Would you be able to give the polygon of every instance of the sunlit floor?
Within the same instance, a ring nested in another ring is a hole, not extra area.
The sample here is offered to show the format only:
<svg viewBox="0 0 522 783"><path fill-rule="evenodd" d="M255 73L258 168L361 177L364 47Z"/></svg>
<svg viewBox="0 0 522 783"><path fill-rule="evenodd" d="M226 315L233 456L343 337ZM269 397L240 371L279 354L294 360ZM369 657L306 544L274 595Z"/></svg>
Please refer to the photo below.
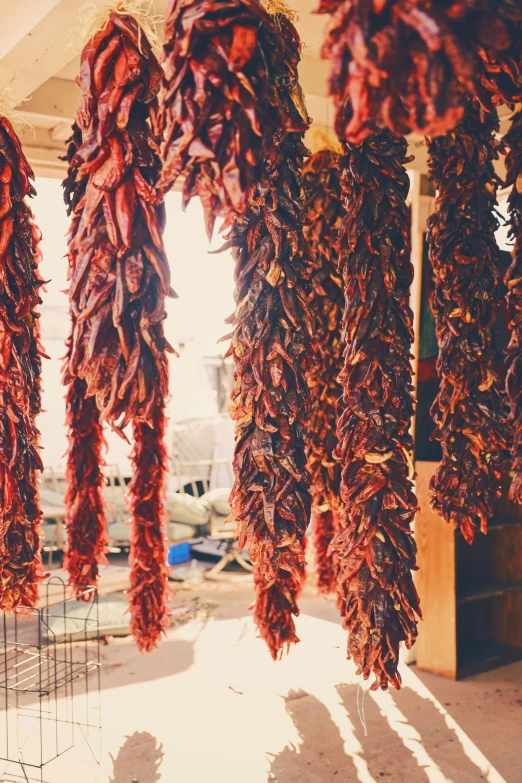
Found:
<svg viewBox="0 0 522 783"><path fill-rule="evenodd" d="M239 584L203 584L192 593L218 602L209 620L171 630L161 648L151 656L140 656L129 640L113 641L102 648L103 668L102 693L103 750L101 767L95 765L83 747L64 755L43 779L49 783L256 783L320 783L354 781L365 783L445 783L473 783L482 780L492 783L521 783L522 775L522 662L455 684L404 666L404 689L398 693L364 693L344 655L345 633L340 629L334 606L306 590L297 629L302 641L280 662L274 664L256 633L247 609L252 594L249 576ZM177 603L187 600L188 592L178 594Z"/></svg>

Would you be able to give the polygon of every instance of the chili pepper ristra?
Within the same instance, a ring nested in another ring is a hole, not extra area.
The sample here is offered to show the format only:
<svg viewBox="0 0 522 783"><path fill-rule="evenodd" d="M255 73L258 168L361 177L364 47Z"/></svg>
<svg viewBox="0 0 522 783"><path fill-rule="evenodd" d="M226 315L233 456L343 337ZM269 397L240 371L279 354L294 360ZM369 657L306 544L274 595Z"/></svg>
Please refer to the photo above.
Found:
<svg viewBox="0 0 522 783"><path fill-rule="evenodd" d="M165 297L175 295L170 286L170 274L162 237L165 220L164 202L157 186L160 171L159 140L152 129L162 71L139 22L121 9L111 13L105 25L92 37L82 52L79 81L82 95L69 155L69 175L65 184L65 195L73 215L69 238L70 298L72 327L64 373L64 383L85 382L84 398L95 400L100 423L108 422L120 435L131 420L136 441L134 452L134 479L130 487L130 505L133 511L131 545L131 623L139 649L150 650L156 645L165 626L168 611L163 502L166 457L161 445L164 434L164 401L168 393L168 344L164 335ZM150 458L153 447L164 463L144 482L143 454ZM92 556L101 550L102 531L97 514L93 513L92 524L99 530ZM144 569L156 575L154 591L143 577ZM154 447L148 430L155 430ZM95 414L92 408L91 421L94 432ZM69 565L75 555L69 550Z"/></svg>
<svg viewBox="0 0 522 783"><path fill-rule="evenodd" d="M460 528L467 541L472 544L477 526L484 534L493 511L493 500L500 495L500 468L506 449L505 414L499 379L494 367L496 312L502 296L499 250L495 238L498 222L494 212L498 179L492 164L498 156L499 143L494 136L499 126L496 113L484 113L476 101L468 98L465 118L452 133L429 141L429 175L437 191L434 214L428 220L429 255L434 274L434 288L431 298L439 347L437 369L440 379L440 390L430 412L437 427L433 437L441 442L443 457L430 486L430 501L433 508L448 522Z"/></svg>
<svg viewBox="0 0 522 783"><path fill-rule="evenodd" d="M507 358L508 369L506 379L506 388L510 406L510 415L509 420L513 439L511 447L512 468L514 473L510 489L510 496L512 500L522 504L522 112L517 112L512 118L510 128L504 139L508 149L506 157L506 185L511 187L508 203L509 207L510 237L514 243L512 254L512 262L505 278L508 294L507 298L511 313L511 336L507 351Z"/></svg>
<svg viewBox="0 0 522 783"><path fill-rule="evenodd" d="M26 518L31 526L40 533L39 527L42 517L39 488L41 472L43 467L40 457L41 442L40 433L37 427L37 417L42 411L42 358L48 359L41 341L40 318L37 304L35 303L27 320L30 328L29 361L33 383L29 395L29 416L32 426L33 445L36 452L28 452L25 462L25 479L23 483L23 498ZM27 222L25 227L26 237L30 236L33 252L33 269L36 286L43 286L45 282L40 276L38 269L42 258L42 252L40 248L41 234L28 207L25 215ZM33 559L32 573L27 583L27 589L23 604L34 606L38 599L38 586L40 579L45 577L40 553Z"/></svg>
<svg viewBox="0 0 522 783"><path fill-rule="evenodd" d="M41 520L38 486L42 465L39 453L39 435L35 420L41 409L41 358L44 354L40 342L38 305L41 301L39 292L43 282L38 271L41 254L39 248L40 235L26 198L36 194L31 181L34 175L23 153L20 142L9 120L0 116L0 395L1 399L0 440L0 610L9 611L18 606L35 606L38 599L38 584L44 576L40 550Z"/></svg>
<svg viewBox="0 0 522 783"><path fill-rule="evenodd" d="M151 416L159 399L168 393L166 350L170 349L163 335L164 297L173 294L162 236L165 218L164 205L156 186L160 168L159 148L150 123L161 79L161 70L144 34L132 17L112 12L107 23L83 49L80 74L82 101L75 121L81 132L81 142L70 164L75 182L74 188L82 194L75 206L69 235L70 297L73 327L64 375L65 384L79 376L87 382L87 396L95 396L102 421L121 431L134 417L145 421Z"/></svg>
<svg viewBox="0 0 522 783"><path fill-rule="evenodd" d="M166 609L168 594L167 578L170 571L167 565L167 554L165 540L165 525L166 521L165 506L166 480L168 469L165 441L166 431L166 420L164 402L160 400L150 422L135 421L133 425L134 447L132 458L134 474L129 487L132 521L130 561L131 565L131 587L127 594L131 611L131 630L142 650L149 652L155 648L168 625L168 613Z"/></svg>
<svg viewBox="0 0 522 783"><path fill-rule="evenodd" d="M420 607L411 572L416 568L416 549L411 527L417 508L410 471L413 445L410 429L414 406L410 352L413 338L409 291L414 272L410 259L410 222L406 199L409 188L405 139L384 130L357 144L348 144L341 160L346 214L340 229L340 269L344 279L345 307L343 320L344 364L339 380L343 386L342 410L338 424L338 456L342 467L341 496L344 506L341 512L342 529L330 546L339 561L338 602L348 633L348 657L353 659L364 679L375 676L371 689L401 686L398 668L400 641L410 648L415 641Z"/></svg>
<svg viewBox="0 0 522 783"><path fill-rule="evenodd" d="M108 565L106 554L109 542L102 489L105 482L103 471L104 461L102 455L105 444L95 397L86 398L86 381L77 378L69 384L66 395L66 422L68 442L66 478L67 486L65 498L67 539L64 551L63 567L69 576L69 584L73 586L78 596L86 597L85 586L97 584L99 564ZM64 160L68 162L68 175L62 184L64 191L64 198L69 215L85 196L87 177L76 182L76 168L71 164L82 143L82 132L75 122Z"/></svg>
<svg viewBox="0 0 522 783"><path fill-rule="evenodd" d="M254 613L254 622L259 631L261 636L265 641L273 659L277 660L281 656L285 649L289 650L290 646L300 641L296 633L294 618L300 614L297 602L303 587L303 580L301 575L297 575L287 570L280 569L274 579L266 579L258 566L254 566L253 572L254 577L255 600L253 605Z"/></svg>
<svg viewBox="0 0 522 783"><path fill-rule="evenodd" d="M339 529L341 467L333 455L337 444L336 431L342 388L337 378L342 366L342 351L341 328L344 305L344 296L342 279L338 271L338 231L345 211L342 200L341 171L338 152L328 145L319 149L305 162L303 170L306 196L304 233L315 263L310 307L313 315L316 351L316 361L306 375L310 396L310 410L307 440L307 457L312 486L312 537L316 560L316 584L321 593L335 592L338 572L336 560L328 551L332 538Z"/></svg>
<svg viewBox="0 0 522 783"><path fill-rule="evenodd" d="M292 617L304 572L305 556L303 539L310 515L309 477L306 470L305 429L307 424L308 396L305 375L312 357L311 338L313 334L312 314L308 305L312 264L303 233L303 179L301 171L306 150L302 142L302 133L288 133L282 128L275 133L258 182L250 191L248 209L243 219L236 220L227 237L226 248L231 248L235 262L236 302L232 343L228 353L235 361L235 386L231 396L230 412L237 425L234 465L235 480L230 501L240 548L248 545L251 560L256 566L256 601L255 620L275 659L287 643L297 641ZM297 70L300 45L296 30L284 15L277 15L276 24L284 46L284 55L272 75L289 112L307 122L301 98L294 100L298 89ZM270 601L270 613L261 608Z"/></svg>
<svg viewBox="0 0 522 783"><path fill-rule="evenodd" d="M164 83L158 116L158 126L164 136L163 152L164 162L160 185L168 190L183 173L183 206L195 195L200 196L205 213L207 232L211 237L216 217L226 218L229 225L234 217L245 214L249 189L258 180L266 153L277 130L304 131L307 125L297 113L289 112L277 89L277 82L271 77L283 57L284 45L271 17L259 0L222 0L218 3L207 0L171 0L166 15L164 53Z"/></svg>
<svg viewBox="0 0 522 783"><path fill-rule="evenodd" d="M492 102L520 100L520 24L522 14L518 0L374 0L320 0L319 12L331 15L322 55L331 62L329 89L337 106L338 134L354 144L381 128L387 128L400 135L414 131L431 136L441 134L454 127L464 115L463 89L477 93L485 105L491 106ZM348 101L349 112L342 110Z"/></svg>
<svg viewBox="0 0 522 783"><path fill-rule="evenodd" d="M516 103L522 101L522 6L519 0L488 0L489 11L500 18L503 27L491 26L489 34L493 42L486 40L478 43L477 49L480 66L478 79L475 85L476 94L482 106L490 110L495 106L506 104L513 108ZM488 29L489 19L484 18L484 30Z"/></svg>
<svg viewBox="0 0 522 783"><path fill-rule="evenodd" d="M64 552L63 568L69 575L69 582L80 596L85 596L85 587L97 584L99 564L109 565L106 556L110 540L107 533L105 506L102 489L105 483L103 472L104 462L102 452L106 445L94 397L86 397L86 382L77 378L68 387L66 398L67 422L69 445L67 459L67 488L65 497L67 542Z"/></svg>

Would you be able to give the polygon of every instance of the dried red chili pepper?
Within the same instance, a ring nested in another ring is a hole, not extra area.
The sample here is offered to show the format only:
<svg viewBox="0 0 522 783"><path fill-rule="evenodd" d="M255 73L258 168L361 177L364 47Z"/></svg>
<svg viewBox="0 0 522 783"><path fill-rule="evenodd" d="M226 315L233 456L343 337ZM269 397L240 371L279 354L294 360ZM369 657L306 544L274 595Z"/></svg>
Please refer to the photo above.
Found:
<svg viewBox="0 0 522 783"><path fill-rule="evenodd" d="M157 125L164 137L163 156L165 161L160 186L168 190L183 175L183 206L187 205L193 196L199 195L205 212L207 232L211 237L216 217L232 218L246 213L248 189L257 181L273 136L278 129L297 132L306 130L306 124L298 113L288 111L277 90L279 79L286 79L288 89L297 89L297 72L289 70L283 60L284 44L272 18L258 0L171 0L166 15L164 53L164 88Z"/></svg>
<svg viewBox="0 0 522 783"><path fill-rule="evenodd" d="M149 428L163 434L164 400L168 394L168 371L167 352L172 350L164 337L165 297L174 294L170 286L170 274L162 238L165 219L164 203L157 185L160 170L159 141L152 129L152 119L157 109L157 95L161 81L161 69L144 34L133 17L115 12L82 51L79 82L83 94L68 152L69 172L64 185L66 201L73 216L69 237L70 297L72 324L63 382L85 381L85 398L93 398L100 413L99 423L107 422L120 434L131 420L134 425L134 434L144 442L136 442L135 454L144 454L150 445ZM151 544L151 524L156 524L156 536L163 537L162 509L156 502L148 506L148 527L144 526L141 506L148 498L135 494L144 491L145 483L141 475L132 483L130 503L134 511L133 562L145 563L158 580L156 595L166 597L165 549ZM148 590L132 590L131 596L132 625L139 648L150 650L159 639L167 617L168 606L151 601ZM100 537L95 547L88 541L80 557L91 562L91 574L96 572L96 552L100 553ZM161 495L164 472L158 470L152 481L158 483L156 490ZM96 512L90 521L100 535L99 517ZM73 441L79 433L72 431L70 436ZM75 563L73 571L78 573L79 563ZM94 412L90 423L96 427ZM135 468L143 473L143 463Z"/></svg>
<svg viewBox="0 0 522 783"><path fill-rule="evenodd" d="M127 593L131 610L131 630L143 651L150 652L156 647L168 625L168 612L167 608L169 595L166 539L165 534L165 493L167 470L167 453L165 445L166 423L164 404L160 403L153 414L151 423L137 421L133 424L135 445L132 457L134 473L129 488L129 494L133 522L130 557L131 568L130 581L131 586Z"/></svg>
<svg viewBox="0 0 522 783"><path fill-rule="evenodd" d="M301 133L288 133L283 128L275 133L258 182L250 191L248 209L244 218L233 223L225 248L231 248L235 262L236 300L232 344L228 352L235 360L235 386L231 396L230 413L237 425L234 464L235 481L230 500L240 550L248 544L251 561L258 567L258 579L264 578L271 583L269 593L258 589L258 601L271 600L276 608L264 622L262 607L255 609L260 631L274 654L278 653L274 646L291 640L292 633L279 630L292 628L292 602L285 599L288 582L297 583L303 579L305 557L303 537L309 521L310 499L304 440L308 407L308 392L304 375L312 358L310 339L313 333L312 314L308 305L312 264L303 234L303 182L301 170L305 153ZM294 75L299 59L299 40L294 27L285 16L276 19L285 43L284 67ZM280 80L280 95L289 112L301 115L302 101L294 102L294 84ZM279 590L282 598L274 599Z"/></svg>
<svg viewBox="0 0 522 783"><path fill-rule="evenodd" d="M429 254L435 276L431 305L435 317L439 354L437 368L440 379L440 391L430 411L437 428L433 437L440 441L444 455L430 486L430 504L445 520L459 527L469 544L473 541L477 524L485 534L488 520L493 512L493 502L500 492L500 464L506 448L505 417L498 377L494 368L496 311L502 296L499 253L495 238L498 222L494 212L497 185L500 181L494 170L493 161L498 158L499 142L494 138L499 125L496 113L483 114L477 102L467 99L467 109L463 120L452 133L429 142L429 175L437 191L435 211L428 221Z"/></svg>
<svg viewBox="0 0 522 783"><path fill-rule="evenodd" d="M44 576L40 551L41 519L38 485L42 465L39 453L39 433L36 427L36 418L41 409L41 358L44 354L40 341L38 305L41 301L39 291L43 282L38 271L41 254L39 248L40 234L33 221L33 215L25 199L36 194L31 182L34 175L23 153L20 142L8 120L0 117L0 399L1 403L0 442L0 610L9 611L18 606L34 606L38 599L38 584Z"/></svg>
<svg viewBox="0 0 522 783"><path fill-rule="evenodd" d="M414 131L431 136L441 134L455 126L463 115L462 86L470 91L478 90L486 102L491 103L486 89L493 89L505 99L512 98L522 85L520 78L520 60L516 63L516 53L520 54L519 25L514 19L520 20L520 4L515 0L384 0L372 3L365 0L321 0L318 12L332 15L322 56L332 61L329 89L337 105L337 131L341 137L355 144L380 128L386 127L400 135ZM487 65L479 68L479 53ZM342 109L348 100L350 109L346 114Z"/></svg>
<svg viewBox="0 0 522 783"><path fill-rule="evenodd" d="M508 151L506 158L506 185L511 187L509 199L510 238L514 242L512 262L504 280L508 290L507 298L511 313L511 336L507 351L507 364L506 389L511 408L509 419L512 435L511 456L514 475L511 483L510 494L511 499L518 503L522 503L522 371L521 367L522 353L522 112L518 112L511 120L511 126L504 138Z"/></svg>
<svg viewBox="0 0 522 783"><path fill-rule="evenodd" d="M314 326L317 360L307 373L307 382L310 393L310 408L307 451L308 467L312 482L312 536L316 558L316 584L321 593L335 592L338 571L336 557L329 554L328 549L334 535L339 529L341 467L332 455L337 445L336 430L342 388L337 379L343 363L342 358L341 324L344 306L344 296L342 280L337 269L338 259L338 230L345 211L342 201L341 172L338 153L327 148L315 152L305 163L303 171L306 196L304 234L316 263L312 281L312 296L310 304Z"/></svg>
<svg viewBox="0 0 522 783"><path fill-rule="evenodd" d="M99 564L108 565L106 554L110 540L107 534L105 511L102 488L104 484L102 450L106 446L94 397L86 397L86 382L77 378L69 386L66 400L69 447L67 459L66 524L68 539L64 554L64 568L69 574L69 581L80 597L86 586L97 584Z"/></svg>
<svg viewBox="0 0 522 783"><path fill-rule="evenodd" d="M410 472L413 445L410 429L414 406L410 352L413 339L409 291L414 272L410 259L410 222L406 199L409 188L405 140L386 130L369 137L359 145L347 145L341 164L344 170L343 188L347 213L340 228L340 260L346 303L343 321L344 367L339 378L344 387L342 412L338 424L338 456L342 466L341 496L344 504L341 514L342 529L330 546L339 558L338 602L348 632L348 657L354 660L358 673L367 679L373 671L376 679L370 688L400 687L401 679L397 668L401 640L410 648L417 637L416 615L420 617L419 601L411 573L416 567L416 549L411 527L417 508Z"/></svg>

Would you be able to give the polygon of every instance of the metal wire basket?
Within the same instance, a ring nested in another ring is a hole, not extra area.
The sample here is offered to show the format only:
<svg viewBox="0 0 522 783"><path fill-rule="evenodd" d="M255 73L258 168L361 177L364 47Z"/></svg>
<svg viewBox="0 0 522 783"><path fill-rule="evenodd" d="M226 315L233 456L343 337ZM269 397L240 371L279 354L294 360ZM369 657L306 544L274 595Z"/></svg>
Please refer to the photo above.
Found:
<svg viewBox="0 0 522 783"><path fill-rule="evenodd" d="M41 588L41 599L39 608L18 607L12 614L2 616L0 644L0 781L38 781L44 783L55 780L56 765L66 751L82 746L81 751L88 756L91 764L100 764L101 756L100 671L98 596L95 587L86 587L79 596L85 610L78 612L78 600L70 593L61 577L51 577Z"/></svg>

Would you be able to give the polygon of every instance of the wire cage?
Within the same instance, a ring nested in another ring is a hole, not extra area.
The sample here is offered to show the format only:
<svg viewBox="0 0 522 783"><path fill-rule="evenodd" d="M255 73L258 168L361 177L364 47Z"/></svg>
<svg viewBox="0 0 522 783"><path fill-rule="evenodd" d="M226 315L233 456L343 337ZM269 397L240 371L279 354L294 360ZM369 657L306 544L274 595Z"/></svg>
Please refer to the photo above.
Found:
<svg viewBox="0 0 522 783"><path fill-rule="evenodd" d="M63 755L74 748L75 762L95 766L101 762L100 661L98 599L96 587L86 587L78 597L71 595L62 578L52 577L41 586L41 599L39 608L18 607L12 614L2 616L0 646L0 781L36 781L40 783L55 783L59 768L64 765ZM67 764L72 763L68 753Z"/></svg>

